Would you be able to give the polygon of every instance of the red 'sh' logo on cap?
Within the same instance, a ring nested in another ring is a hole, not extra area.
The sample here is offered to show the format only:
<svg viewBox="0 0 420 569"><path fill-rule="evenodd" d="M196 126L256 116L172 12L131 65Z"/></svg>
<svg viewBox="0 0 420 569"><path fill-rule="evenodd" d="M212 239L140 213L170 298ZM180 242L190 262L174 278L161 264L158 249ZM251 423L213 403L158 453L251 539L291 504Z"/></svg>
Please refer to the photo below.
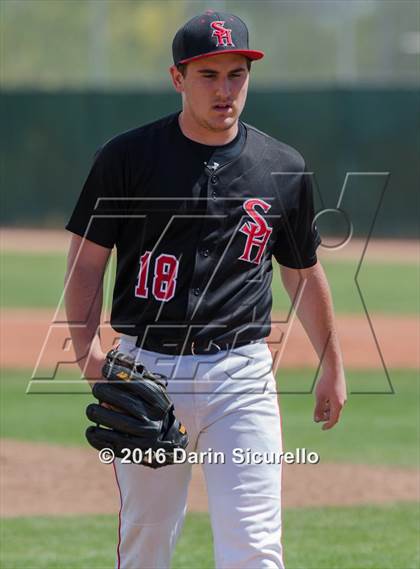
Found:
<svg viewBox="0 0 420 569"><path fill-rule="evenodd" d="M217 41L216 47L223 46L230 46L234 47L234 43L233 43L231 34L232 30L224 27L225 21L214 21L209 25L213 30L212 37L216 37Z"/></svg>

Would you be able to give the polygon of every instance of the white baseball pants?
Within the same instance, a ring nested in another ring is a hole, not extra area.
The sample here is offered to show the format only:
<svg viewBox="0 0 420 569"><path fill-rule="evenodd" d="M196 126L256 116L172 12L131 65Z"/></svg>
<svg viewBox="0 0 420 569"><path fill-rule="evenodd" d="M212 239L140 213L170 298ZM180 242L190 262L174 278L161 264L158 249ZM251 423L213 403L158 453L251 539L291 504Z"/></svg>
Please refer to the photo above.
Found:
<svg viewBox="0 0 420 569"><path fill-rule="evenodd" d="M232 460L234 449L248 449L262 453L280 453L282 449L280 417L270 351L264 341L240 347L230 352L220 352L214 355L170 356L138 349L135 345L135 338L122 336L120 351L134 355L152 371L165 374L169 378L168 391L174 403L176 416L186 426L189 436L188 452L221 451L225 459L225 464L203 463L214 545L215 564L217 569L283 569L281 538L281 464L267 460L260 464L238 464ZM154 470L137 464L122 464L118 458L114 463L121 499L119 538L116 568L121 569L167 569L185 518L187 494L192 465L187 462Z"/></svg>

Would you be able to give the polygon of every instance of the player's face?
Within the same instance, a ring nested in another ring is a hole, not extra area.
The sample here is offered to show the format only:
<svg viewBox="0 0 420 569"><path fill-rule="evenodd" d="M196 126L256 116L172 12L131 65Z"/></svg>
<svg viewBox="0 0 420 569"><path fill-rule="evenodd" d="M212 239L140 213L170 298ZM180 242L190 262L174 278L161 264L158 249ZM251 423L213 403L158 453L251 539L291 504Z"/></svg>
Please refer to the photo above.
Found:
<svg viewBox="0 0 420 569"><path fill-rule="evenodd" d="M248 89L249 75L246 57L235 54L224 54L193 61L187 64L185 76L181 75L175 68L172 74L176 89L182 93L183 103L183 112L201 127L214 132L220 132L230 129L237 122L245 104ZM180 75L174 79L174 73Z"/></svg>

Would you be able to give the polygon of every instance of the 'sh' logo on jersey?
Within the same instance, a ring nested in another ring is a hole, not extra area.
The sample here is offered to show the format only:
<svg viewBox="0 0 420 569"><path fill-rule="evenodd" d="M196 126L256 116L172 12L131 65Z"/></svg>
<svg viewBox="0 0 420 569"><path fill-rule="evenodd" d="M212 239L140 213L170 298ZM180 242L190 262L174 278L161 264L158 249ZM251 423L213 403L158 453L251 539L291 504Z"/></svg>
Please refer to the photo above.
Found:
<svg viewBox="0 0 420 569"><path fill-rule="evenodd" d="M264 218L255 208L260 207L265 214L272 206L263 200L256 198L245 200L243 207L247 213L252 219L252 221L247 221L238 229L247 236L244 250L239 259L257 264L259 264L266 247L271 234L274 229L269 226Z"/></svg>
<svg viewBox="0 0 420 569"><path fill-rule="evenodd" d="M234 47L234 44L232 40L232 30L224 27L225 21L214 21L210 23L210 26L213 30L212 37L216 37L217 41L216 47L222 46L226 47L229 46Z"/></svg>

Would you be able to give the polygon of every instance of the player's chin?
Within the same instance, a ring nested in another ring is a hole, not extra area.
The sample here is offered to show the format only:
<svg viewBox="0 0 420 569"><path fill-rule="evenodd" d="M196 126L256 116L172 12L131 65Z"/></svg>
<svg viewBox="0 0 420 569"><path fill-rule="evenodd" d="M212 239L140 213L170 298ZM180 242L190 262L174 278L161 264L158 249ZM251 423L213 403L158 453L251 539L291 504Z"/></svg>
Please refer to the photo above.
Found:
<svg viewBox="0 0 420 569"><path fill-rule="evenodd" d="M226 130L230 128L234 125L237 120L237 116L235 112L230 114L220 114L217 116L212 116L208 122L210 123L214 130L218 130L222 131Z"/></svg>

